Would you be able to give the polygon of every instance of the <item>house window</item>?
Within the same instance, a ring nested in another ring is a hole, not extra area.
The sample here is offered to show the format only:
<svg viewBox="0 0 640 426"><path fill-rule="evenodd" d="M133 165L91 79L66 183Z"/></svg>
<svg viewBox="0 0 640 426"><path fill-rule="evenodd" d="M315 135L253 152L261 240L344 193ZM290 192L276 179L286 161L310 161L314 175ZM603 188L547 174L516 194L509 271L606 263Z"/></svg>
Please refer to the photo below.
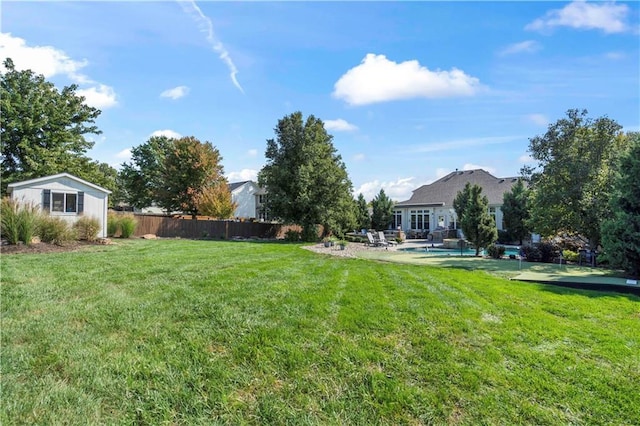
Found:
<svg viewBox="0 0 640 426"><path fill-rule="evenodd" d="M77 202L78 196L74 193L60 193L53 192L51 195L51 212L58 212L75 213L78 211Z"/></svg>
<svg viewBox="0 0 640 426"><path fill-rule="evenodd" d="M489 213L493 220L495 226L497 224L496 215L496 208L494 207L489 207Z"/></svg>
<svg viewBox="0 0 640 426"><path fill-rule="evenodd" d="M429 214L428 210L412 210L410 213L411 229L416 230L427 230L430 228L429 221Z"/></svg>
<svg viewBox="0 0 640 426"><path fill-rule="evenodd" d="M402 227L402 211L394 211L393 226L396 230L397 229Z"/></svg>

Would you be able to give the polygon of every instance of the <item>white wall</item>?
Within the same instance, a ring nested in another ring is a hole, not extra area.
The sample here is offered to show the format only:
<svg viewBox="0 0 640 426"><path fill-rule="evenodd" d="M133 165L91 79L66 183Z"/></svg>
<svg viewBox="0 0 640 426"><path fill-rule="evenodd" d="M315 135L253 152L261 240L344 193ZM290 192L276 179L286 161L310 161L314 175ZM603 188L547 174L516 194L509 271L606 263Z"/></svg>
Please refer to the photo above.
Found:
<svg viewBox="0 0 640 426"><path fill-rule="evenodd" d="M256 195L259 190L259 186L252 182L248 182L243 185L232 192L232 201L238 204L234 213L234 217L247 218L256 218Z"/></svg>

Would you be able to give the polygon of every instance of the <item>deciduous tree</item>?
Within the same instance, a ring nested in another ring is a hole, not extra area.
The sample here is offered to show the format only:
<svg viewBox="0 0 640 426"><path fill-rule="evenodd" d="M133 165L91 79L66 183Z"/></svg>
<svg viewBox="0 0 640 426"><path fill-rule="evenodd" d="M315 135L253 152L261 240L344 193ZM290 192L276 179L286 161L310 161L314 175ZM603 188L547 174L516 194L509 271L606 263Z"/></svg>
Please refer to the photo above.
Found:
<svg viewBox="0 0 640 426"><path fill-rule="evenodd" d="M626 141L618 123L606 117L601 117L594 120L587 117L587 110L568 110L566 117L549 126L546 134L530 139L529 150L533 159L538 161L537 167L523 169L523 173L530 182L533 196L532 202L531 222L535 231L549 237L561 231L572 231L587 237L592 247L596 247L601 240L600 223L611 214L609 207L610 190L612 181L612 170L610 166L615 155L623 149Z"/></svg>
<svg viewBox="0 0 640 426"><path fill-rule="evenodd" d="M1 73L0 94L0 142L2 161L2 192L6 193L6 188L9 183L65 172L71 173L79 177L102 185L110 189L108 182L109 176L102 176L101 172L105 171L104 166L90 160L85 154L94 144L84 137L88 134L100 134L101 132L94 123L101 111L85 104L85 98L76 94L77 85L66 86L60 91L42 75L38 75L30 70L17 71L12 60L7 58L4 62L5 71Z"/></svg>
<svg viewBox="0 0 640 426"><path fill-rule="evenodd" d="M481 248L486 247L497 240L497 228L488 210L489 203L487 197L482 195L482 188L478 185L471 185L467 183L464 189L458 193L455 199L454 204L459 222L466 239L474 245L476 251L475 255L478 256Z"/></svg>
<svg viewBox="0 0 640 426"><path fill-rule="evenodd" d="M164 137L152 137L144 144L132 149L132 162L124 164L119 175L124 185L128 202L135 207L142 208L155 204L168 212L181 211L194 215L198 213L198 199L206 188L227 183L223 173L219 151L208 142L203 143L193 137L185 137L178 139L171 139Z"/></svg>
<svg viewBox="0 0 640 426"><path fill-rule="evenodd" d="M259 183L267 192L266 207L274 217L289 223L297 223L303 226L305 235L309 238L314 235L317 224L323 225L325 233L341 233L355 226L355 204L351 193L352 185L341 157L337 152L332 142L332 136L327 133L321 120L311 115L304 120L301 112L296 112L279 120L275 129L276 138L267 140L266 156L267 162L260 172L258 177Z"/></svg>
<svg viewBox="0 0 640 426"><path fill-rule="evenodd" d="M227 183L226 182L209 186L201 190L196 200L196 206L199 213L203 215L214 217L220 219L232 218L238 203L233 202L231 192Z"/></svg>
<svg viewBox="0 0 640 426"><path fill-rule="evenodd" d="M148 207L158 202L159 198L158 194L163 185L163 173L164 161L168 154L173 144L173 140L163 136L159 137L151 137L147 142L131 149L131 162L123 164L119 173L119 179L122 183L125 201L130 205L137 208L143 208Z"/></svg>
<svg viewBox="0 0 640 426"><path fill-rule="evenodd" d="M163 162L162 175L162 185L158 193L158 204L167 210L180 210L191 214L195 216L198 212L197 204L202 191L206 188L223 184L227 184L221 162L222 158L218 150L209 142L202 143L194 137L185 137L174 140Z"/></svg>

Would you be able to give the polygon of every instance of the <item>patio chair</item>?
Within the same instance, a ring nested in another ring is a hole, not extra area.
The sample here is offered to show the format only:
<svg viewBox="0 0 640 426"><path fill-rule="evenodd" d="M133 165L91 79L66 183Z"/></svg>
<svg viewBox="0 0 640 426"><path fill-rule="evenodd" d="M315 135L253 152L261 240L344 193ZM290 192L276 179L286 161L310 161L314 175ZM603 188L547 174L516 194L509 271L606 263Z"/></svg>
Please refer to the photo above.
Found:
<svg viewBox="0 0 640 426"><path fill-rule="evenodd" d="M366 233L367 237L367 245L375 247L380 246L382 245L379 240L376 239L371 232L368 232Z"/></svg>
<svg viewBox="0 0 640 426"><path fill-rule="evenodd" d="M381 244L382 245L386 246L398 244L395 241L387 240L385 236L383 231L378 231L378 239Z"/></svg>

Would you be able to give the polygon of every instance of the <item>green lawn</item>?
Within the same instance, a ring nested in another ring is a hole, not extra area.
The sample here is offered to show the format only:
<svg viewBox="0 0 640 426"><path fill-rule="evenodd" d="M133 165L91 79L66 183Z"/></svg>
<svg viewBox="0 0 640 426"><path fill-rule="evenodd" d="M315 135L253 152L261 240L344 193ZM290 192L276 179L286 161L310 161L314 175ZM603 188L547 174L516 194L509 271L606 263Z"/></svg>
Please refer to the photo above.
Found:
<svg viewBox="0 0 640 426"><path fill-rule="evenodd" d="M134 240L73 253L2 256L1 329L1 424L346 424L638 424L640 414L640 297L594 292L512 282L485 272L322 256L288 244L176 240Z"/></svg>

